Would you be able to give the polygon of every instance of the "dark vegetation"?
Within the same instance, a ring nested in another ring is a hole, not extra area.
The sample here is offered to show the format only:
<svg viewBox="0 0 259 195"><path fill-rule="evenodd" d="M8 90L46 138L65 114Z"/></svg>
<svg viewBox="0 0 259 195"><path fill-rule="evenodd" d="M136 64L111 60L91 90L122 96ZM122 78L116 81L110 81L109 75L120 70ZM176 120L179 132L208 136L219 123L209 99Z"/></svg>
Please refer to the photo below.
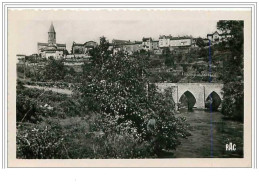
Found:
<svg viewBox="0 0 259 195"><path fill-rule="evenodd" d="M71 96L62 95L40 90L24 88L19 81L17 85L17 130L17 158L152 158L159 157L166 150L174 150L180 143L180 138L185 138L189 135L188 130L188 126L183 118L175 117L174 104L169 94L173 93L169 90L163 94L157 92L156 86L149 82L146 70L147 63L145 55L138 55L131 57L124 53L112 54L108 49L108 43L105 38L101 38L101 44L91 52L91 62L84 65L83 72L81 76L81 83L77 88L73 89L75 93ZM66 70L52 73L51 81L59 81L65 78L68 73ZM47 66L51 69L55 70L55 64L63 69L62 64L58 61L51 59Z"/></svg>
<svg viewBox="0 0 259 195"><path fill-rule="evenodd" d="M226 117L238 120L243 121L244 115L244 78L243 74L244 70L244 33L243 35L244 21L219 21L217 24L217 28L224 32L229 32L233 35L227 42L218 46L222 50L229 50L230 52L225 57L223 61L223 66L220 73L220 76L224 84L223 92L222 112Z"/></svg>

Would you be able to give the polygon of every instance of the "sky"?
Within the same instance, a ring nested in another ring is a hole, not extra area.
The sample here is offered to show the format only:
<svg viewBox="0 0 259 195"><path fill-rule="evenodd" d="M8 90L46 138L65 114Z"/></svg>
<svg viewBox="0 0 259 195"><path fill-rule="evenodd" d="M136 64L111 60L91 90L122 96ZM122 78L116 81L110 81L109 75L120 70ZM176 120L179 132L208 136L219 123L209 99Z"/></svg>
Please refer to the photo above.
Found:
<svg viewBox="0 0 259 195"><path fill-rule="evenodd" d="M206 37L208 33L215 32L218 19L214 15L209 12L193 11L117 11L102 11L98 10L94 11L28 11L13 11L9 11L8 32L9 38L15 43L15 53L29 55L33 53L37 53L37 42L48 42L48 30L52 21L55 28L57 43L66 43L68 52L70 52L73 41L77 43L83 43L91 40L99 42L99 37L104 36L110 41L113 39L132 40L130 41L140 40L144 37L151 37L157 41L160 35L168 35L177 36L190 35L194 37Z"/></svg>

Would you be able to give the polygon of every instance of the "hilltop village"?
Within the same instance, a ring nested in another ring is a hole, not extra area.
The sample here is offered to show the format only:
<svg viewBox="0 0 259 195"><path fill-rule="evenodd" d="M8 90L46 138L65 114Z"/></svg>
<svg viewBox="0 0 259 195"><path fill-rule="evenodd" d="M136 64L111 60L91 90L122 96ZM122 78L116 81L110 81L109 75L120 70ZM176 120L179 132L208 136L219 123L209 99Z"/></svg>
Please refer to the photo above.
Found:
<svg viewBox="0 0 259 195"><path fill-rule="evenodd" d="M231 34L225 33L220 33L216 31L213 34L207 34L206 38L187 36L160 35L158 39L156 39L149 37L143 37L142 40L133 41L129 40L124 40L112 39L109 43L109 49L114 53L121 51L128 53L128 55L133 55L137 53L141 53L148 54L150 60L149 71L153 75L151 80L155 82L185 82L208 81L208 77L209 73L213 81L217 81L217 67L221 64L222 66L222 58L214 57L210 65L215 71L208 73L209 46L215 48L218 44L223 43L229 38L231 37ZM44 61L50 58L53 58L57 60L62 59L66 66L73 67L76 72L80 72L81 70L80 66L89 61L90 57L90 51L98 45L98 43L90 40L83 43L79 43L73 42L71 49L67 48L66 43L57 43L57 33L55 30L53 23L51 23L47 38L48 42L44 43L37 42L37 53L27 56L20 54L17 55L17 64L20 65L26 64L29 66L36 63L40 66L44 66Z"/></svg>
<svg viewBox="0 0 259 195"><path fill-rule="evenodd" d="M145 37L141 40L136 41L126 40L121 40L113 39L110 44L110 49L113 49L115 53L122 50L132 54L135 52L139 52L142 50L149 52L153 54L162 55L164 49L168 48L171 52L178 49L187 50L193 47L198 47L202 45L209 45L209 41L212 45L224 41L232 35L224 33L221 34L216 31L211 34L207 34L207 38L194 38L191 36L177 36L175 37L171 35L160 35L158 41L150 37ZM38 43L37 45L38 53L33 55L37 55L42 58L48 58L52 55L55 59L62 58L85 58L89 57L89 50L97 46L98 43L94 41L87 41L84 43L79 43L73 42L72 47L69 53L65 43L61 44L56 42L56 38L57 34L54 27L53 23L51 23L48 33L48 43Z"/></svg>

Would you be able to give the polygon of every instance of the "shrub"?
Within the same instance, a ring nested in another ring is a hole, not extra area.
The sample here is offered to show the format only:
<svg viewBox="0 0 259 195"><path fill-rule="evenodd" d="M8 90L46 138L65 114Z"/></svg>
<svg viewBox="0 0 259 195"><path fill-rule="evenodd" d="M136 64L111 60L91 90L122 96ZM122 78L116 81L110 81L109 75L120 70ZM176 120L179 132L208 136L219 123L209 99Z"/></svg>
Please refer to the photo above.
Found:
<svg viewBox="0 0 259 195"><path fill-rule="evenodd" d="M33 127L19 126L17 132L17 158L28 159L49 159L58 158L56 159L68 158L66 148L63 142L65 136L60 127L58 124L52 124L48 126L43 127L45 128L39 127Z"/></svg>
<svg viewBox="0 0 259 195"><path fill-rule="evenodd" d="M26 88L21 85L23 84L19 82L17 89L16 109L17 113L17 121L20 122L22 121L35 123L43 120L44 117L53 117L57 116L61 118L64 118L68 116L77 116L83 114L81 113L86 113L87 109L84 105L84 107L80 106L80 102L73 97L69 97L64 94L59 94L51 91L47 91L36 89Z"/></svg>
<svg viewBox="0 0 259 195"><path fill-rule="evenodd" d="M21 85L23 84L18 83L17 88L16 108L16 120L19 121L27 121L34 122L34 123L40 120L41 120L41 113L39 105L38 105L36 100L31 98L29 95L36 97L40 95L40 91L38 90L33 90L29 92L28 88L27 90Z"/></svg>
<svg viewBox="0 0 259 195"><path fill-rule="evenodd" d="M147 141L143 141L140 134L137 133L137 130L133 123L129 120L119 123L118 122L121 116L114 116L103 114L98 117L95 120L91 125L91 129L90 129L94 136L92 136L93 140L93 154L94 158L145 158L155 156L152 152L151 145Z"/></svg>
<svg viewBox="0 0 259 195"><path fill-rule="evenodd" d="M63 60L56 60L52 58L50 58L47 63L47 64L44 68L43 74L44 80L49 80L56 81L63 80L66 74L67 74L67 70L64 65Z"/></svg>

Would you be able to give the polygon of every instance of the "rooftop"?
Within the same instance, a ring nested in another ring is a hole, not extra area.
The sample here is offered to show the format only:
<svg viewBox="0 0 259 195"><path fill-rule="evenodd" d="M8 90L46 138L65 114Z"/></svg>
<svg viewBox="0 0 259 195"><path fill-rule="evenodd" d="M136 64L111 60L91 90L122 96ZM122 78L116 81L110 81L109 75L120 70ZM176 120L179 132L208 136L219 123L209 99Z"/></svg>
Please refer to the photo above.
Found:
<svg viewBox="0 0 259 195"><path fill-rule="evenodd" d="M167 36L165 35L161 35L160 34L159 39L163 39L163 38L167 39L171 39L173 37L171 35Z"/></svg>

